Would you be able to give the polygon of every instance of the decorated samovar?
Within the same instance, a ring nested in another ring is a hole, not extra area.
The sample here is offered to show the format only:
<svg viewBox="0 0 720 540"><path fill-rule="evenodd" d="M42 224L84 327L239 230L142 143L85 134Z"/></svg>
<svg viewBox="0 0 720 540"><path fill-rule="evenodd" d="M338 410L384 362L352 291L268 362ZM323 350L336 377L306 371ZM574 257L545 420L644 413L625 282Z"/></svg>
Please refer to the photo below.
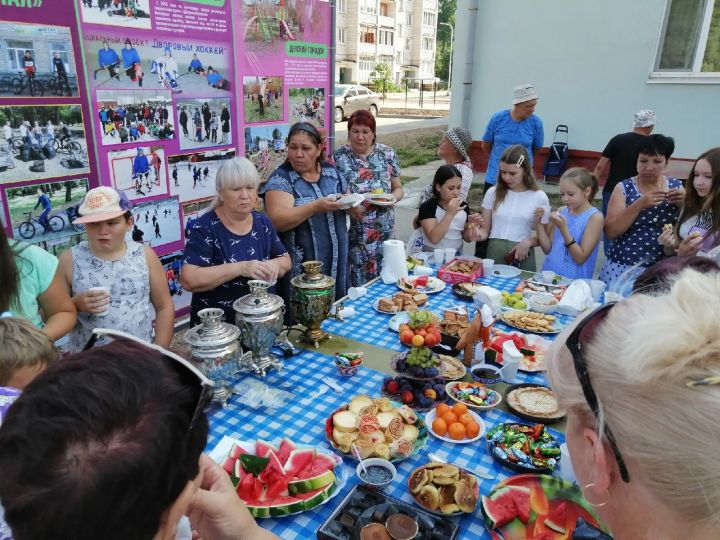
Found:
<svg viewBox="0 0 720 540"><path fill-rule="evenodd" d="M330 338L329 334L320 329L322 322L328 318L335 296L335 278L321 273L323 263L319 261L307 261L302 264L304 273L295 277L290 281L293 287L291 301L294 318L307 329L301 336L302 340L317 347L320 341Z"/></svg>

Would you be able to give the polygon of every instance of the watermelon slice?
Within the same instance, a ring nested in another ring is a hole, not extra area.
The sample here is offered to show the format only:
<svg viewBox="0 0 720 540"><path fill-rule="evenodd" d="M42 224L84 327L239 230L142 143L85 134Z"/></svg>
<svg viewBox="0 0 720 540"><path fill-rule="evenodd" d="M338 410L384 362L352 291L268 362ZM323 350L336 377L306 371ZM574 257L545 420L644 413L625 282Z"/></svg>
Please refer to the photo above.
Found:
<svg viewBox="0 0 720 540"><path fill-rule="evenodd" d="M264 496L265 486L257 477L253 477L253 485L252 489L251 498L259 500L264 500Z"/></svg>
<svg viewBox="0 0 720 540"><path fill-rule="evenodd" d="M259 457L267 457L267 454L271 451L275 452L277 455L278 449L269 443L265 441L261 440L256 440L255 455Z"/></svg>
<svg viewBox="0 0 720 540"><path fill-rule="evenodd" d="M222 467L229 474L234 474L236 460L230 457L229 457L224 460Z"/></svg>
<svg viewBox="0 0 720 540"><path fill-rule="evenodd" d="M526 524L530 521L530 488L510 485L511 486L507 486L511 491L512 496L517 512L519 519Z"/></svg>
<svg viewBox="0 0 720 540"><path fill-rule="evenodd" d="M297 474L297 479L305 479L312 478L326 471L333 471L338 463L331 457L323 454L316 454L315 458L312 463L311 463Z"/></svg>
<svg viewBox="0 0 720 540"><path fill-rule="evenodd" d="M236 490L240 499L244 501L248 501L251 497L253 492L254 482L254 476L251 474L247 474L239 483Z"/></svg>
<svg viewBox="0 0 720 540"><path fill-rule="evenodd" d="M554 508L547 517L544 522L549 528L559 533L563 534L567 533L567 503L563 501Z"/></svg>
<svg viewBox="0 0 720 540"><path fill-rule="evenodd" d="M288 496L288 481L284 477L280 477L271 482L267 484L267 488L265 494L265 498L267 501L271 501L281 496Z"/></svg>
<svg viewBox="0 0 720 540"><path fill-rule="evenodd" d="M294 497L278 497L270 501L249 500L245 502L248 509L253 517L261 518L265 518L277 516L282 516L294 513L299 512L305 509L305 502Z"/></svg>
<svg viewBox="0 0 720 540"><path fill-rule="evenodd" d="M275 453L271 449L267 455L268 463L262 472L257 476L260 480L267 483L270 478L281 478L285 476L282 465Z"/></svg>
<svg viewBox="0 0 720 540"><path fill-rule="evenodd" d="M414 279L414 286L417 287L425 287L428 285L429 279L427 275L422 275Z"/></svg>
<svg viewBox="0 0 720 540"><path fill-rule="evenodd" d="M289 494L294 495L301 493L306 493L325 487L330 484L335 482L336 478L334 473L330 470L328 470L312 478L290 481L288 484L288 490Z"/></svg>
<svg viewBox="0 0 720 540"><path fill-rule="evenodd" d="M277 453L276 453L281 465L285 465L292 451L296 449L295 444L291 440L287 439L283 439L280 443L279 448Z"/></svg>
<svg viewBox="0 0 720 540"><path fill-rule="evenodd" d="M298 473L304 469L314 461L317 452L313 449L296 449L291 452L286 463L283 467L286 476L290 478L297 477Z"/></svg>
<svg viewBox="0 0 720 540"><path fill-rule="evenodd" d="M238 445L239 444L234 443L230 451L229 456L230 458L237 459L241 456L240 455L248 454L248 452Z"/></svg>
<svg viewBox="0 0 720 540"><path fill-rule="evenodd" d="M244 469L248 472L256 476L260 474L266 467L270 460L266 457L259 457L254 455L246 454L240 456L240 461Z"/></svg>
<svg viewBox="0 0 720 540"><path fill-rule="evenodd" d="M506 487L501 487L489 497L485 496L482 497L482 503L486 518L487 525L489 529L493 529L502 527L517 517L518 514L513 495L511 490Z"/></svg>

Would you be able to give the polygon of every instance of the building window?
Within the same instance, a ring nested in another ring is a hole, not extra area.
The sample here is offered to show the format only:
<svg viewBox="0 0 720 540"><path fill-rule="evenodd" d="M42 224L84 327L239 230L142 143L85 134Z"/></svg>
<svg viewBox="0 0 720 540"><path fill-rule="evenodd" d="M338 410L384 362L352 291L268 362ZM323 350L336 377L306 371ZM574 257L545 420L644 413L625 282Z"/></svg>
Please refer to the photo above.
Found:
<svg viewBox="0 0 720 540"><path fill-rule="evenodd" d="M360 57L359 62L359 69L362 71L372 71L374 68L374 58L372 57Z"/></svg>
<svg viewBox="0 0 720 540"><path fill-rule="evenodd" d="M346 0L336 0L337 11L341 13L345 13L346 11Z"/></svg>
<svg viewBox="0 0 720 540"><path fill-rule="evenodd" d="M427 12L423 12L423 24L429 26L435 27L436 25L436 15L435 13Z"/></svg>
<svg viewBox="0 0 720 540"><path fill-rule="evenodd" d="M411 38L406 38L405 41L405 51L410 51L411 49Z"/></svg>
<svg viewBox="0 0 720 540"><path fill-rule="evenodd" d="M15 40L7 40L7 45L8 59L11 70L21 70L24 66L22 59L26 50L28 50L35 56L32 42L19 41Z"/></svg>
<svg viewBox="0 0 720 540"><path fill-rule="evenodd" d="M368 28L361 28L360 33L360 42L362 43L375 44L375 35L373 30Z"/></svg>
<svg viewBox="0 0 720 540"><path fill-rule="evenodd" d="M398 24L397 27L397 33L399 38L402 38L403 36L403 26L402 24Z"/></svg>
<svg viewBox="0 0 720 540"><path fill-rule="evenodd" d="M412 13L406 13L406 26L411 27L412 25Z"/></svg>
<svg viewBox="0 0 720 540"><path fill-rule="evenodd" d="M663 76L675 74L683 75L696 74L720 74L720 0L668 0L665 20L656 56L654 71Z"/></svg>
<svg viewBox="0 0 720 540"><path fill-rule="evenodd" d="M68 74L72 73L69 61L68 46L66 43L58 42L49 42L50 54L51 58L54 58L55 51L59 53L64 65L65 69Z"/></svg>
<svg viewBox="0 0 720 540"><path fill-rule="evenodd" d="M389 12L389 9L388 4L384 3L381 3L380 6L380 15L383 16L387 17Z"/></svg>
<svg viewBox="0 0 720 540"><path fill-rule="evenodd" d="M393 46L394 44L394 39L393 32L388 30L379 30L379 44Z"/></svg>
<svg viewBox="0 0 720 540"><path fill-rule="evenodd" d="M340 44L345 44L346 42L346 29L344 28L339 28L338 26L337 31L337 43Z"/></svg>
<svg viewBox="0 0 720 540"><path fill-rule="evenodd" d="M377 10L375 0L360 0L360 11L366 13L375 14Z"/></svg>
<svg viewBox="0 0 720 540"><path fill-rule="evenodd" d="M432 51L434 48L434 39L431 37L423 37L422 40L422 49L425 50Z"/></svg>

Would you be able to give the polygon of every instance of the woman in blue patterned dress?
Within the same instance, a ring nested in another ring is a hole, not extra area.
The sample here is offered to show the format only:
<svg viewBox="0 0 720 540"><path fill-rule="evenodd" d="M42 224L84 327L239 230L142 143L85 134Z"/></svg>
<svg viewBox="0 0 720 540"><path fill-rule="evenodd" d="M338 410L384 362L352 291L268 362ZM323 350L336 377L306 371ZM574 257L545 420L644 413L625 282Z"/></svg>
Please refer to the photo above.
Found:
<svg viewBox="0 0 720 540"><path fill-rule="evenodd" d="M215 306L224 310L226 322L235 323L234 301L250 292L247 284L248 280L255 279L273 282L289 270L291 262L268 216L252 210L258 206L258 187L261 179L255 167L247 158L236 158L224 162L216 174L216 198L211 209L193 222L185 249L180 277L182 286L192 293L191 310L191 324L199 324L198 310Z"/></svg>
<svg viewBox="0 0 720 540"><path fill-rule="evenodd" d="M352 192L361 193L392 194L398 202L403 196L403 189L400 180L400 168L397 156L392 148L376 142L376 123L374 117L367 110L358 110L349 117L348 124L348 144L336 149L333 155L337 169L343 174ZM379 206L365 200L362 204L350 210L351 226L349 231L350 253L350 286L360 286L379 275L382 264L382 246L384 241L394 236L394 223L395 219L393 206Z"/></svg>
<svg viewBox="0 0 720 540"><path fill-rule="evenodd" d="M631 285L632 277L624 274L633 267L646 268L664 258L663 246L657 242L664 225L676 223L685 192L681 180L666 177L664 173L667 163L674 150L674 139L658 134L646 136L637 146L637 176L621 181L614 189L610 200L604 229L608 239L612 242L606 254L606 258L599 278L609 284L622 276L627 285Z"/></svg>
<svg viewBox="0 0 720 540"><path fill-rule="evenodd" d="M313 124L301 122L293 125L288 133L288 156L286 162L273 172L261 189L265 199L265 208L290 256L292 263L290 273L278 282L278 292L286 301L286 321L291 321L293 317L289 313L291 287L290 279L302 273L301 262L315 260L323 262L322 272L336 278L335 291L336 299L346 295L348 280L348 246L347 215L338 196L347 193L347 185L344 178L333 165L323 160L323 149L321 136Z"/></svg>

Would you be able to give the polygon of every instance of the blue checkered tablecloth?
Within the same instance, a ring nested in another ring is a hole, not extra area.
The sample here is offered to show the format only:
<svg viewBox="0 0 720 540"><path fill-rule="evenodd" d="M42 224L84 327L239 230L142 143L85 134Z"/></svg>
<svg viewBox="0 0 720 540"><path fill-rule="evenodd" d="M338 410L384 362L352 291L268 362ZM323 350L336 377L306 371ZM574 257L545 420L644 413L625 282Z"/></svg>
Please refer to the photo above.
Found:
<svg viewBox="0 0 720 540"><path fill-rule="evenodd" d="M355 315L345 321L327 319L322 326L325 331L374 346L401 352L409 349L400 343L398 334L389 328L388 323L392 316L376 311L372 305L380 298L392 296L400 290L395 284L385 284L380 280L368 286L368 294L354 301L347 299L343 301L343 306L355 308ZM429 300L425 308L441 316L445 308L461 305L471 307L472 303L460 299L451 292L452 286L448 284L441 292L428 295ZM515 291L522 277L507 278L491 276L478 279L478 283L491 286L501 291ZM545 379L543 374L537 374L518 372L517 382L543 383ZM559 324L564 326L572 321L573 317L562 315L556 315ZM518 331L499 321L494 326L502 331ZM554 340L557 334L549 334L541 336L551 341Z"/></svg>
<svg viewBox="0 0 720 540"><path fill-rule="evenodd" d="M352 378L343 378L337 375L332 357L313 351L306 350L286 362L286 369L281 373L273 372L261 380L269 386L290 392L294 397L277 412L249 408L238 403L238 397L233 395L226 409L217 408L211 411L208 450L214 448L225 435L242 440L262 439L273 442L288 437L298 444L312 446L329 450L324 429L326 419L340 406L347 403L356 395L363 394L379 397L384 374L364 367ZM480 492L486 495L496 483L516 473L496 464L487 451L483 437L474 443L462 444L447 443L429 435L427 445L416 455L397 464L398 476L385 492L412 505L413 501L406 489L406 482L413 469L429 461L428 452L435 452L457 466L479 469L494 476L493 480L480 479ZM350 479L342 491L328 503L307 512L279 519L261 520L261 525L285 540L309 540L316 537L316 532L343 498L357 482L354 472L356 464L346 458L344 464ZM461 530L458 539L489 539L478 504L475 514L457 518ZM330 391L312 401L301 401L321 386L321 378L328 376L344 387L341 393ZM488 430L498 423L519 420L503 411L494 409L480 413ZM241 392L243 384L255 377L246 375L237 379L235 385ZM564 437L560 432L552 432L563 443Z"/></svg>

